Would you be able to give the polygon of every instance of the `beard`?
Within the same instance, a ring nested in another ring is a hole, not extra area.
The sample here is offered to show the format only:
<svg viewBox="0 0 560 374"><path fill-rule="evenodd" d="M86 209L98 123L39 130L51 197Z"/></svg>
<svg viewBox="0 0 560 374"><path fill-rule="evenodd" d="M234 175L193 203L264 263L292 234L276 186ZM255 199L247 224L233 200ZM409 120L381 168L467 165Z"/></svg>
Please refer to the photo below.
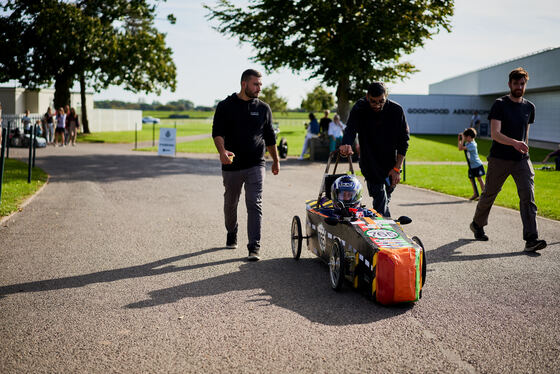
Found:
<svg viewBox="0 0 560 374"><path fill-rule="evenodd" d="M258 98L259 94L259 92L255 92L251 91L247 88L245 88L245 95L250 98L253 99Z"/></svg>
<svg viewBox="0 0 560 374"><path fill-rule="evenodd" d="M523 96L523 90L519 89L515 89L517 90L510 90L511 95L515 98L519 98Z"/></svg>

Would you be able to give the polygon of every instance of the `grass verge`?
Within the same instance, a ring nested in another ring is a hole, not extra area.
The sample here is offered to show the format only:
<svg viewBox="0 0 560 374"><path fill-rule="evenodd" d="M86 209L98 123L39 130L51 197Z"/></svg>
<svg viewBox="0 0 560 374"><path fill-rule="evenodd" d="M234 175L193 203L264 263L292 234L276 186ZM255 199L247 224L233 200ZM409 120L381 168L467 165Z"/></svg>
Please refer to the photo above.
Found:
<svg viewBox="0 0 560 374"><path fill-rule="evenodd" d="M406 170L406 180L405 184L419 187L448 194L467 198L473 195L473 191L470 182L467 176L467 167L462 165L407 165ZM560 194L558 194L558 186L560 183L560 172L535 170L535 198L538 209L538 215L560 221ZM507 180L497 198L495 204L517 210L519 209L519 200L516 187L511 175Z"/></svg>
<svg viewBox="0 0 560 374"><path fill-rule="evenodd" d="M28 167L27 163L12 159L5 159L5 165L2 189L2 193L0 207L0 216L4 217L19 209L21 205L26 199L32 195L42 186L46 183L48 176L43 170L36 167L32 169L32 178L31 183L27 183L28 171Z"/></svg>

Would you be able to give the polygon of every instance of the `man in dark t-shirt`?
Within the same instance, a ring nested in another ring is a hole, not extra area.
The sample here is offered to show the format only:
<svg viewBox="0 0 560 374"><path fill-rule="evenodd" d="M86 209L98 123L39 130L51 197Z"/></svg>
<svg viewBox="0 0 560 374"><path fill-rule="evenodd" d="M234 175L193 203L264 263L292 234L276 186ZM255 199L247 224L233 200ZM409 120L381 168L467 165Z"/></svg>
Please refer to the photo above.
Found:
<svg viewBox="0 0 560 374"><path fill-rule="evenodd" d="M366 180L369 193L373 200L373 208L383 216L390 217L389 204L392 192L400 180L400 174L403 162L408 148L409 130L402 107L394 101L388 100L388 92L383 82L374 82L369 85L366 97L358 100L351 110L343 136L342 144L339 148L342 155L349 155L353 153L352 146L358 133L360 148L360 168Z"/></svg>
<svg viewBox="0 0 560 374"><path fill-rule="evenodd" d="M330 124L332 121L329 117L330 112L329 110L325 110L324 112L324 116L321 118L319 123L320 127L320 131L321 133L326 135L328 133L328 129Z"/></svg>
<svg viewBox="0 0 560 374"><path fill-rule="evenodd" d="M523 251L532 252L545 248L547 244L545 240L539 240L536 220L537 208L534 198L534 171L529 156L528 138L530 125L535 121L535 105L523 97L529 76L523 68L517 68L510 72L508 84L511 93L495 100L488 117L491 122L491 135L493 140L488 158L488 168L485 188L478 203L470 228L473 232L476 240L488 240L482 227L488 225L488 217L492 206L496 198L508 176L512 175L515 182L520 200L520 213L523 226L523 239L527 242Z"/></svg>
<svg viewBox="0 0 560 374"><path fill-rule="evenodd" d="M224 208L225 224L227 231L226 248L237 248L237 233L238 229L237 210L241 190L245 185L245 197L248 217L247 224L249 261L255 261L259 260L262 212L262 194L265 171L264 153L266 148L273 159L272 168L272 174L277 175L280 168L274 131L272 125L272 115L269 105L258 99L262 84L260 73L253 69L249 69L242 73L241 82L241 89L239 93L234 93L218 104L214 116L212 131L212 135L216 147L219 153L222 166L223 183L225 188L224 199Z"/></svg>

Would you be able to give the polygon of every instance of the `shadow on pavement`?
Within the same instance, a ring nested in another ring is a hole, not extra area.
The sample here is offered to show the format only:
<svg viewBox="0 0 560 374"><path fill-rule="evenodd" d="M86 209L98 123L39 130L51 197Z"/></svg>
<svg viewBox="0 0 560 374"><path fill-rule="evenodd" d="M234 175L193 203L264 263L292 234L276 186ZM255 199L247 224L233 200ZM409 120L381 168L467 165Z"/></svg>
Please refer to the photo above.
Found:
<svg viewBox="0 0 560 374"><path fill-rule="evenodd" d="M221 175L221 169L218 159L208 159L169 158L150 155L97 155L63 156L47 156L41 158L41 167L51 175L51 182L62 181L87 181L110 182L125 180L131 180L143 178L151 178L169 175L194 174L201 175Z"/></svg>
<svg viewBox="0 0 560 374"><path fill-rule="evenodd" d="M327 266L317 259L301 259L297 262L290 258L285 258L248 262L237 257L223 260L184 266L174 266L173 262L226 249L222 247L206 249L202 251L171 257L141 265L69 277L17 284L0 287L0 300L7 295L23 292L39 292L82 287L92 284L118 281L124 279L130 279L191 270L237 262L243 262L238 271L203 280L155 291L149 293L149 299L126 305L125 308L144 308L173 303L186 298L216 295L233 291L258 290L258 294L246 302L267 305L272 304L295 312L312 321L328 325L364 324L396 316L413 308L413 304L387 307L377 304L353 289L348 283L341 293L330 289Z"/></svg>
<svg viewBox="0 0 560 374"><path fill-rule="evenodd" d="M385 307L375 303L359 293L354 291L348 283L341 293L330 289L327 267L318 259L301 259L297 262L290 258L264 260L254 263L246 263L240 266L239 272L222 275L212 278L155 291L149 293L150 298L139 302L127 305L126 308L147 308L176 302L185 298L194 298L221 294L233 291L250 290L263 290L247 302L265 305L272 304L293 311L314 322L330 325L364 324L396 316L411 309L413 304L399 306Z"/></svg>
<svg viewBox="0 0 560 374"><path fill-rule="evenodd" d="M81 287L92 284L110 282L126 279L144 277L194 269L201 267L211 266L240 261L239 259L228 259L209 263L178 267L169 264L177 261L226 249L225 247L217 247L208 249L194 253L189 253L160 260L141 265L111 270L102 271L89 274L26 283L4 286L0 287L0 299L9 294L13 294L23 292L32 292L47 291Z"/></svg>
<svg viewBox="0 0 560 374"><path fill-rule="evenodd" d="M426 261L428 268L432 263L459 261L467 261L482 260L495 258L514 257L528 254L525 252L519 251L498 253L480 254L467 255L456 251L463 246L477 241L474 239L459 239L432 250L426 250Z"/></svg>

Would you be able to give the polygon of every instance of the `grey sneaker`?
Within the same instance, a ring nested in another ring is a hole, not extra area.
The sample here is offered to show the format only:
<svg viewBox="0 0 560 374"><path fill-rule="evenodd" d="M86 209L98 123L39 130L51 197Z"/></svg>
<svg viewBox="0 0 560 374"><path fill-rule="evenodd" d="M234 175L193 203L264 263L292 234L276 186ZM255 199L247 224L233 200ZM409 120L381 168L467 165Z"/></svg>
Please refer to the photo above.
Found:
<svg viewBox="0 0 560 374"><path fill-rule="evenodd" d="M532 241L527 241L524 250L526 252L534 252L543 249L547 246L547 244L545 240L530 240Z"/></svg>
<svg viewBox="0 0 560 374"><path fill-rule="evenodd" d="M478 226L474 221L472 223L471 221L470 228L472 232L473 232L476 240L483 241L488 241L489 239L487 235L485 233L483 228Z"/></svg>
<svg viewBox="0 0 560 374"><path fill-rule="evenodd" d="M237 233L235 232L233 233L229 233L227 234L226 247L232 249L237 248Z"/></svg>
<svg viewBox="0 0 560 374"><path fill-rule="evenodd" d="M250 252L249 253L247 259L249 261L256 261L260 260L259 253L259 249L252 249L248 251Z"/></svg>

